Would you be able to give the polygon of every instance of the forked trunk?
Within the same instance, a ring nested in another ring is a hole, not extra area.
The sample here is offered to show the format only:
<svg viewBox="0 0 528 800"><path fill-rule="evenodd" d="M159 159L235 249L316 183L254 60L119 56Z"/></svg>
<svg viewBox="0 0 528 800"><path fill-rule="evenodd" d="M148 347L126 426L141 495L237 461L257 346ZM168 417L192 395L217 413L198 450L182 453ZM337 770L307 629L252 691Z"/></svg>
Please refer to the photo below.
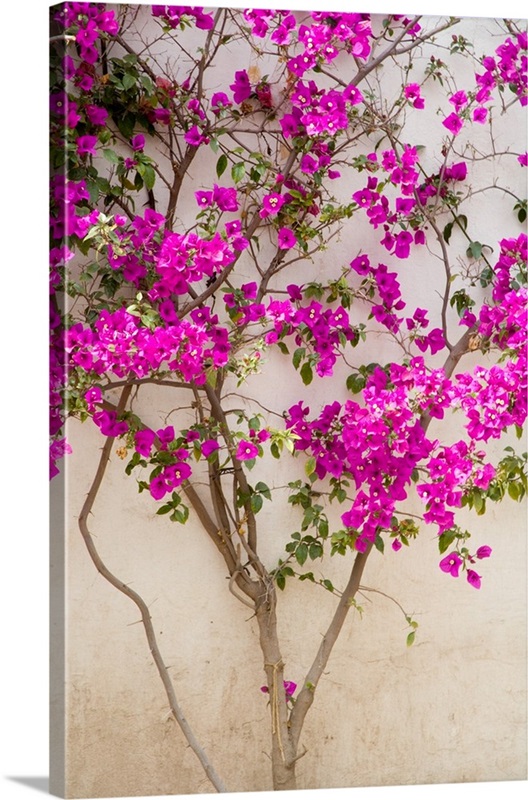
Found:
<svg viewBox="0 0 528 800"><path fill-rule="evenodd" d="M263 656L269 694L269 702L271 722L271 752L273 787L274 790L296 790L296 748L292 739L289 723L289 712L284 684L284 668L278 640L275 607L275 588L267 585L261 602L257 603L257 620L259 625L260 643Z"/></svg>

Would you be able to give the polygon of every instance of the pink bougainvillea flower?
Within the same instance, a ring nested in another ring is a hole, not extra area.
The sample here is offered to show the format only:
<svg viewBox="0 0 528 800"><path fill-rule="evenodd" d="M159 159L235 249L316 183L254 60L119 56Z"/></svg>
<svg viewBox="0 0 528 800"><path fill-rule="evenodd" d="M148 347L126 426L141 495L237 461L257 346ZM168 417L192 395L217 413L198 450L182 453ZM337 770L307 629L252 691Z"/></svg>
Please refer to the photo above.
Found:
<svg viewBox="0 0 528 800"><path fill-rule="evenodd" d="M95 146L98 140L96 136L85 135L78 138L76 143L78 155L88 155L86 154L95 155L96 153Z"/></svg>
<svg viewBox="0 0 528 800"><path fill-rule="evenodd" d="M467 580L470 585L477 589L481 589L481 577L474 571L468 568L467 573Z"/></svg>
<svg viewBox="0 0 528 800"><path fill-rule="evenodd" d="M283 683L286 695L289 698L291 698L295 692L297 687L296 683L292 681L283 681ZM260 687L261 692L268 694L269 693L269 689L267 685L265 685Z"/></svg>
<svg viewBox="0 0 528 800"><path fill-rule="evenodd" d="M447 180L463 181L467 176L467 166L466 162L458 162L445 169L444 176Z"/></svg>
<svg viewBox="0 0 528 800"><path fill-rule="evenodd" d="M247 70L235 71L235 82L228 87L233 91L233 98L236 103L240 103L249 98L251 94L251 86Z"/></svg>
<svg viewBox="0 0 528 800"><path fill-rule="evenodd" d="M482 106L478 106L480 107L475 108L473 112L472 117L473 121L478 122L476 123L484 124L486 121L488 113L488 109Z"/></svg>
<svg viewBox="0 0 528 800"><path fill-rule="evenodd" d="M142 134L138 134L131 138L131 143L132 149L136 152L143 151L145 144L145 136Z"/></svg>
<svg viewBox="0 0 528 800"><path fill-rule="evenodd" d="M150 483L149 488L151 496L156 500L161 500L169 490L169 488L163 476L158 474Z"/></svg>
<svg viewBox="0 0 528 800"><path fill-rule="evenodd" d="M86 401L89 410L93 411L96 403L100 403L102 400L102 392L100 387L95 386L90 389L85 393L84 398Z"/></svg>
<svg viewBox="0 0 528 800"><path fill-rule="evenodd" d="M137 452L146 457L150 456L152 447L156 438L156 434L151 429L143 429L136 432L135 437L135 448Z"/></svg>
<svg viewBox="0 0 528 800"><path fill-rule="evenodd" d="M212 95L211 101L211 107L214 113L217 115L223 110L231 106L232 104L228 97L225 93L221 92L217 92Z"/></svg>
<svg viewBox="0 0 528 800"><path fill-rule="evenodd" d="M215 184L213 188L213 202L216 203L221 211L230 212L237 212L239 205L237 197L237 190L232 187L226 188L220 187Z"/></svg>
<svg viewBox="0 0 528 800"><path fill-rule="evenodd" d="M94 105L86 105L85 108L85 113L89 120L92 124L97 126L101 126L105 124L108 117L108 111L104 108Z"/></svg>
<svg viewBox="0 0 528 800"><path fill-rule="evenodd" d="M254 458L258 455L258 447L254 444L246 440L242 440L239 444L236 453L236 457L239 461L243 461L250 460Z"/></svg>
<svg viewBox="0 0 528 800"><path fill-rule="evenodd" d="M398 539L394 539L392 543L392 549L396 552L398 552L402 547L401 541Z"/></svg>
<svg viewBox="0 0 528 800"><path fill-rule="evenodd" d="M463 126L463 122L459 115L454 112L444 119L442 123L449 131L455 135L459 133Z"/></svg>
<svg viewBox="0 0 528 800"><path fill-rule="evenodd" d="M156 434L162 446L169 444L173 442L175 438L175 431L173 426L167 426L166 428L157 430Z"/></svg>
<svg viewBox="0 0 528 800"><path fill-rule="evenodd" d="M414 108L421 109L425 108L425 103L424 99L420 96L420 88L419 84L415 83L411 83L404 87L404 94L406 98L411 101Z"/></svg>
<svg viewBox="0 0 528 800"><path fill-rule="evenodd" d="M466 93L462 90L458 91L449 98L449 102L454 106L457 113L467 104L468 100Z"/></svg>
<svg viewBox="0 0 528 800"><path fill-rule="evenodd" d="M439 565L441 570L449 574L454 577L458 577L460 568L462 564L462 560L458 553L454 552L445 557L441 560Z"/></svg>
<svg viewBox="0 0 528 800"><path fill-rule="evenodd" d="M297 242L295 235L291 229L284 227L279 229L278 236L278 244L281 249L289 249L293 247Z"/></svg>
<svg viewBox="0 0 528 800"><path fill-rule="evenodd" d="M484 545L486 546L482 546L477 549L476 556L478 559L482 559L490 557L492 551L491 547Z"/></svg>
<svg viewBox="0 0 528 800"><path fill-rule="evenodd" d="M219 449L219 445L217 441L213 439L209 440L205 440L201 445L201 450L203 457L207 458Z"/></svg>
<svg viewBox="0 0 528 800"><path fill-rule="evenodd" d="M195 194L196 202L200 207L205 208L211 206L213 202L213 192L209 191L196 191Z"/></svg>
<svg viewBox="0 0 528 800"><path fill-rule="evenodd" d="M194 125L185 133L184 138L187 144L196 147L207 141L207 137L204 136L198 126Z"/></svg>
<svg viewBox="0 0 528 800"><path fill-rule="evenodd" d="M524 152L526 153L519 155L517 160L521 165L522 166L528 166L528 152Z"/></svg>
<svg viewBox="0 0 528 800"><path fill-rule="evenodd" d="M263 197L262 203L263 207L259 214L263 218L269 216L276 215L285 203L286 199L283 195L273 192L272 193Z"/></svg>

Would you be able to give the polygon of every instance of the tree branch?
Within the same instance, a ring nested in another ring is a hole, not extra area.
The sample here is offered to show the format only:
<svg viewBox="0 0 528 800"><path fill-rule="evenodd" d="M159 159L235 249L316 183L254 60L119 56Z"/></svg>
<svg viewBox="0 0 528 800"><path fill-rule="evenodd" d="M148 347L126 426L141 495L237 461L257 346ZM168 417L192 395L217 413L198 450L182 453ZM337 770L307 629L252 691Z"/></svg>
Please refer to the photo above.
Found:
<svg viewBox="0 0 528 800"><path fill-rule="evenodd" d="M167 667L164 662L158 645L148 606L142 597L112 573L100 557L87 524L88 517L91 512L104 477L115 437L108 437L103 447L97 471L79 516L78 524L84 541L92 562L102 577L134 603L139 610L150 650L164 687L171 711L188 743L200 762L207 776L217 792L226 793L227 789L215 770L184 715L178 701ZM127 386L123 389L117 408L118 417L125 409L133 386Z"/></svg>
<svg viewBox="0 0 528 800"><path fill-rule="evenodd" d="M325 669L334 646L341 631L351 606L351 602L359 588L364 569L369 555L373 546L371 542L363 553L357 553L348 583L342 595L331 622L323 638L314 661L307 674L303 685L290 716L290 728L295 751L298 746L300 736L306 715L313 702L316 688Z"/></svg>

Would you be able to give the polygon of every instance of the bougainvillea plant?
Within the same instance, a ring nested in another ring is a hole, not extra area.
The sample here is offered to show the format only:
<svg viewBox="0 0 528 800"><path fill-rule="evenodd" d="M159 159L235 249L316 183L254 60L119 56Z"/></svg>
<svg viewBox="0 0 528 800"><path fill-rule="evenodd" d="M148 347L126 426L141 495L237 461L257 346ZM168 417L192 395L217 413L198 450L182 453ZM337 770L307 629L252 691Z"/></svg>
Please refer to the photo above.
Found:
<svg viewBox="0 0 528 800"><path fill-rule="evenodd" d="M116 450L149 507L180 526L194 518L223 558L231 592L252 611L258 625L271 725L271 759L274 789L295 789L303 725L372 553L406 550L423 529L435 532L447 592L451 578L466 581L470 592L480 588L493 561L492 547L478 538L478 519L489 503L526 497L526 458L508 444L499 460L490 456L489 445L512 431L520 438L526 418L526 200L509 188L507 175L527 168L526 146L495 144L495 130L514 114L519 132L528 102L526 30L514 20L497 21L492 50L481 54L458 29L460 20L359 13L216 9L157 5L141 8L70 2L52 9L51 92L51 476L70 449L64 430L66 419L75 418L98 427L103 453L78 521L82 535L97 570L137 605L172 712L217 791L225 785L183 715L144 599L110 572L99 555L88 522L109 459ZM288 674L276 625L282 591L296 579L336 595L334 613L306 676ZM284 532L283 557L270 564L262 554L263 508L270 501L298 513L297 530ZM162 428L130 402L145 388L173 393L175 410ZM504 239L482 242L475 211L484 196L509 216ZM272 409L258 399L258 376L267 372L299 387L297 400L283 409L279 392ZM333 555L350 561L349 582L338 589L314 567ZM268 485L262 478L273 459L292 464L288 486ZM474 538L456 519L463 507L476 511ZM432 288L426 309L416 303L416 281ZM409 645L415 639L417 622L407 615ZM420 514L407 514L404 502L421 503ZM480 179L491 162L495 176L489 185ZM451 420L456 412L461 435L453 438Z"/></svg>

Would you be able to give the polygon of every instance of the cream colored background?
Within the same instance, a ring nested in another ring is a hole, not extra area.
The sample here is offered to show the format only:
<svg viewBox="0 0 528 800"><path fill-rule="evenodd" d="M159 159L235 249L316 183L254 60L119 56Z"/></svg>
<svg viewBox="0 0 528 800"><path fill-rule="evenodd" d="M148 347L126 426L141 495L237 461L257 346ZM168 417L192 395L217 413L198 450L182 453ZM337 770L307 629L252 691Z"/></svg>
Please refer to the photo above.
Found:
<svg viewBox="0 0 528 800"><path fill-rule="evenodd" d="M363 582L396 597L420 623L416 646L405 648L405 624L398 609L382 596L368 594L363 619L353 614L334 653L305 727L304 742L310 751L299 764L299 784L308 787L522 779L526 778L526 529L524 508L507 503L492 509L485 519L469 518L480 542L494 547L493 561L483 563L484 583L480 593L440 573L434 534L426 530L411 551L372 556ZM254 623L228 591L222 565L197 527L180 528L155 515L155 505L135 491L134 482L123 478L123 463L114 458L90 522L103 558L114 572L146 597L158 626L161 646L187 717L232 791L271 787L266 756L268 725L265 697L258 691L263 679ZM68 431L74 450L68 465L67 649L68 784L71 795L91 796L211 791L173 722L167 718L166 703L133 607L98 577L83 548L75 520L93 475L102 441L96 430L72 422ZM283 640L289 679L300 680L314 654L332 606L332 597L318 588L292 584L280 598ZM296 529L288 517L273 516L263 513L270 564L281 552L281 534ZM481 208L480 227L487 237L509 235L490 202ZM167 397L156 407L146 398L141 402L148 424L164 423L165 413L176 404ZM285 386L279 404L285 407L300 396L301 387L293 382ZM262 401L277 399L260 378L251 385ZM324 568L338 586L341 565L336 561ZM271 475L278 485L291 478L288 472ZM421 286L414 298L418 305L428 299ZM321 382L321 402L332 385Z"/></svg>

